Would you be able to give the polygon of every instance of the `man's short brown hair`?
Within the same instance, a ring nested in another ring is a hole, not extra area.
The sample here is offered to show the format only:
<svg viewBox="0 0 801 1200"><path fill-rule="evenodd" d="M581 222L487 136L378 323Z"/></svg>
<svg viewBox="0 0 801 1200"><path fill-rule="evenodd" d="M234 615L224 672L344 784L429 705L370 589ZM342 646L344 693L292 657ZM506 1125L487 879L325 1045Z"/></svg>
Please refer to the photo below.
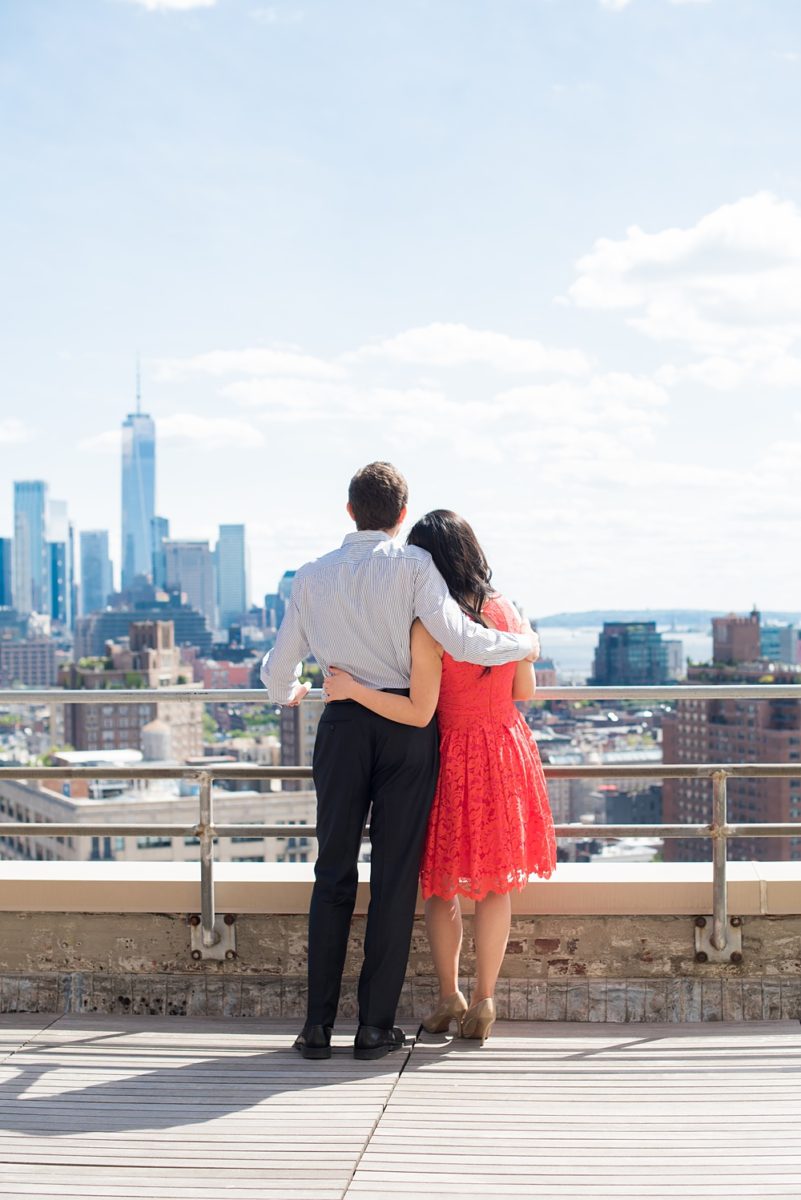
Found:
<svg viewBox="0 0 801 1200"><path fill-rule="evenodd" d="M350 482L348 496L358 530L391 530L399 523L400 515L408 500L408 486L405 479L392 464L385 462L373 462L357 471Z"/></svg>

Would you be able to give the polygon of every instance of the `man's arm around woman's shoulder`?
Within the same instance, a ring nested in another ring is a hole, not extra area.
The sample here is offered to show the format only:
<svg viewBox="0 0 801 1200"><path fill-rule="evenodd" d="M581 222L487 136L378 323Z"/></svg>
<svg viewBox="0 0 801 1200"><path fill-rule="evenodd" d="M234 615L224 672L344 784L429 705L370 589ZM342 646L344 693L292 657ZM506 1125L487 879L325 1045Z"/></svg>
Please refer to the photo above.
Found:
<svg viewBox="0 0 801 1200"><path fill-rule="evenodd" d="M419 618L432 637L457 661L463 661L485 666L501 665L526 659L535 660L539 655L539 639L535 631L508 633L486 627L467 618L450 595L446 584L429 555L420 561L415 588L414 616Z"/></svg>

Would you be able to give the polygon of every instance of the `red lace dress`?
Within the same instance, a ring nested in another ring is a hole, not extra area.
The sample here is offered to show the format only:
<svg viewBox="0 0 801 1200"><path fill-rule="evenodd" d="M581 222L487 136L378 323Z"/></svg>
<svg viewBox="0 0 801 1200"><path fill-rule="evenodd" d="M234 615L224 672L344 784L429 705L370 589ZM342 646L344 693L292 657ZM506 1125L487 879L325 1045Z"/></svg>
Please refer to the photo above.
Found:
<svg viewBox="0 0 801 1200"><path fill-rule="evenodd" d="M524 887L532 873L548 878L556 863L556 849L546 784L535 740L511 697L516 663L485 670L480 666L454 661L446 652L443 657L443 673L437 713L439 727L441 763L421 867L421 888L425 898L435 895L448 900L458 893L479 901L490 892L503 893ZM487 602L483 613L500 630L519 631L518 613L500 594Z"/></svg>

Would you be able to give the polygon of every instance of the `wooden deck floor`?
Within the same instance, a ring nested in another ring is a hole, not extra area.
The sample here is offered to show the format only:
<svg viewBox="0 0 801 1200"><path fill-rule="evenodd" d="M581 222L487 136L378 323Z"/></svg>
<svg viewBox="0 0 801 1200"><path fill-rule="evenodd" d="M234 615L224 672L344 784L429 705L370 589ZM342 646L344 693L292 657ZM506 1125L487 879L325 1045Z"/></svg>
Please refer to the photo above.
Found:
<svg viewBox="0 0 801 1200"><path fill-rule="evenodd" d="M797 1023L666 1025L501 1024L487 1046L432 1038L374 1064L354 1062L345 1031L330 1062L305 1063L288 1048L295 1031L275 1022L147 1018L0 1016L0 1196L266 1200L383 1200L521 1197L801 1197L801 1026Z"/></svg>

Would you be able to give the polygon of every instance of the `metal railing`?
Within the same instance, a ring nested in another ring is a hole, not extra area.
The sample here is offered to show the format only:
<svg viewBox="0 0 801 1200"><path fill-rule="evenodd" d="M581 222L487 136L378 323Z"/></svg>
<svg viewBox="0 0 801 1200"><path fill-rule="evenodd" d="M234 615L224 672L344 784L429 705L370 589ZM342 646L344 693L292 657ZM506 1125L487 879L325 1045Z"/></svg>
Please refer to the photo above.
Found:
<svg viewBox="0 0 801 1200"><path fill-rule="evenodd" d="M207 767L147 765L63 767L22 766L0 767L0 780L169 779L197 781L199 788L199 821L194 825L167 823L0 822L0 836L137 836L194 837L199 840L201 904L198 957L215 947L221 939L214 898L214 840L218 837L235 837L244 833L250 837L316 836L314 825L284 824L214 824L213 787L214 780L306 780L312 777L311 767L212 764ZM556 837L589 840L623 839L652 834L664 838L710 839L712 843L712 925L702 944L696 936L697 958L721 960L740 939L734 933L740 921L728 917L726 865L729 838L801 837L801 822L729 824L727 813L727 782L729 778L788 778L801 776L800 765L763 763L544 765L546 778L665 779L709 779L712 784L712 821L708 824L589 825L578 822L554 826ZM761 684L757 685L692 685L668 687L538 687L537 701L670 701L740 699L755 701L801 698L801 686ZM0 690L0 704L118 704L164 702L243 703L269 705L265 692L259 689L212 689L164 689L64 690ZM313 689L309 698L320 699L321 691ZM728 956L739 962L740 950L735 950Z"/></svg>

